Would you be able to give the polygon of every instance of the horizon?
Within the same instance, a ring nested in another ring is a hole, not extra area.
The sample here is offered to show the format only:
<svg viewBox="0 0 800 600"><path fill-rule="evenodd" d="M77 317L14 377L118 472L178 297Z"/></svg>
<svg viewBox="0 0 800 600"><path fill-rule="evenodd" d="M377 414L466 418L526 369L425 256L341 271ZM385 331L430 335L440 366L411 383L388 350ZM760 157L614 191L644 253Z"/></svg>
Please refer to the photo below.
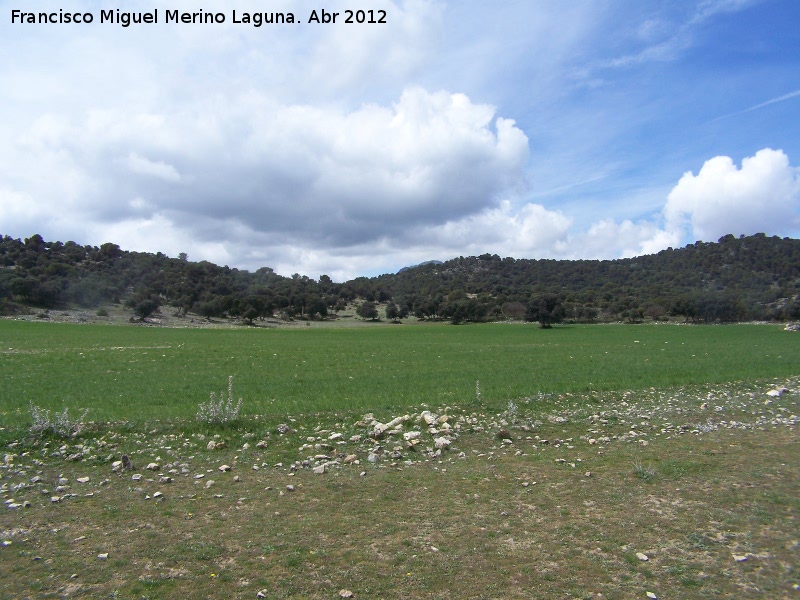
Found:
<svg viewBox="0 0 800 600"><path fill-rule="evenodd" d="M725 234L715 241L709 241L697 240L678 247L668 247L652 253L611 259L595 259L551 258L547 257L535 258L501 256L495 253L484 253L466 256L462 255L451 257L443 260L433 259L414 264L401 267L396 271L357 275L347 280L341 281L331 278L334 283L341 284L360 278L376 278L386 275L396 275L407 269L412 269L432 263L443 264L459 259L478 258L487 254L499 257L502 261L509 258L515 261L522 261L551 260L568 262L587 261L604 261L631 260L645 256L656 255L665 250L679 251L697 244L717 244L730 235L737 239L742 239L748 237L763 236L771 238L790 239L800 239L799 237L770 235L763 232L758 232L749 236L742 235ZM116 245L122 252L161 254L172 260L178 260L181 255L172 256L160 251L147 251L129 250L114 242L108 240L98 244L82 244L74 240L49 240L41 236L46 244L60 243L66 244L71 242L82 247L90 246L97 249L106 244ZM319 282L321 277L330 276L324 273L315 276L298 272L292 273L282 273L268 265L262 265L253 269L241 269L234 266L206 261L217 266L223 268L235 269L242 272L253 273L263 268L271 269L276 275L289 279L297 275ZM28 236L13 236L0 232L0 238L9 237L24 243L28 239L40 234L35 233ZM195 260L186 252L186 261L196 263L203 262L207 259Z"/></svg>

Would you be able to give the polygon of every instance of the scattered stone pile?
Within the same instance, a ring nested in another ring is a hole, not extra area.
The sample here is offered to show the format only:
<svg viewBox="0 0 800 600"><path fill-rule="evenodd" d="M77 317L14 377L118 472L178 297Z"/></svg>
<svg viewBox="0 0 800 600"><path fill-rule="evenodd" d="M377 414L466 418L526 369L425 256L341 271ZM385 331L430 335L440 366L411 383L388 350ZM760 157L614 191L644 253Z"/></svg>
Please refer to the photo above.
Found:
<svg viewBox="0 0 800 600"><path fill-rule="evenodd" d="M509 410L497 415L469 413L448 406L437 412L427 409L382 420L370 412L354 421L313 427L306 419L292 419L258 440L253 433L244 433L242 443L197 433L189 435L109 432L98 438L62 441L44 439L36 447L12 441L0 457L0 493L4 505L11 510L65 502L74 497L95 495L117 477L134 484L133 491L148 499L160 500L168 485L179 478L191 480L202 490L216 485L210 474L239 481L241 462L250 465L253 471L268 469L293 475L304 470L320 475L346 468L391 468L401 469L426 463L437 469L442 463L470 459L494 460L501 454L553 453L554 460L577 469L583 453L620 443L646 446L662 439L686 435L701 435L721 429L767 430L779 427L796 428L799 422L800 376L768 386L738 383L704 388L630 391L588 403L587 398L568 394L547 398L547 410L536 410L536 398L526 403L530 408ZM70 472L84 470L68 477L47 475L59 461L70 464ZM276 455L299 458L275 462ZM522 418L521 411L538 418ZM129 448L130 456L120 451Z"/></svg>

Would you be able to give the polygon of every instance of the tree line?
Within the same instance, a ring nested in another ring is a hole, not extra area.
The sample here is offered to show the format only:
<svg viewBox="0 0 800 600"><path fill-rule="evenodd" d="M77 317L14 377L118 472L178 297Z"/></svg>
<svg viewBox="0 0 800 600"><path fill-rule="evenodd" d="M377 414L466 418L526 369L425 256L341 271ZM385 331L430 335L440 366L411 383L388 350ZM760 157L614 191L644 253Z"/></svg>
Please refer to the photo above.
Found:
<svg viewBox="0 0 800 600"><path fill-rule="evenodd" d="M191 262L185 253L174 259L161 253L129 252L110 242L97 247L68 242L47 242L38 234L22 240L6 236L0 237L0 313L9 314L32 307L49 308L72 306L90 308L123 303L142 320L157 310L169 309L180 315L192 313L207 318L232 317L251 323L261 318L306 319L331 319L348 306L358 305L361 318L376 319L380 304L387 319L397 321L413 314L419 319L446 320L455 323L505 319L537 320L544 328L560 321L630 320L635 321L677 318L690 322L731 322L749 320L800 320L800 240L765 236L726 236L714 243L698 242L679 249L670 248L655 254L619 260L545 260L504 258L489 254L421 265L396 273L335 283L325 274L316 279L297 274L285 278L266 266L251 272L205 262Z"/></svg>

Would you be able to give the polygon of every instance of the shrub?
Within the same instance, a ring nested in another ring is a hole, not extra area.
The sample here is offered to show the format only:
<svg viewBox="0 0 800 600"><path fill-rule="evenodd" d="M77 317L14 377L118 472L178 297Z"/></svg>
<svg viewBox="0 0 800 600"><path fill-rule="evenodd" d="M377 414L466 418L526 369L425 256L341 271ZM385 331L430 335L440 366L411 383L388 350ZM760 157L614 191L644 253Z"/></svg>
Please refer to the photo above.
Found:
<svg viewBox="0 0 800 600"><path fill-rule="evenodd" d="M83 427L83 421L88 413L88 409L85 409L81 415L75 419L70 418L67 408L51 417L51 411L37 406L30 402L30 409L33 422L30 428L31 433L40 436L46 434L50 434L57 437L67 438L79 435Z"/></svg>
<svg viewBox="0 0 800 600"><path fill-rule="evenodd" d="M226 424L236 420L242 403L242 398L240 398L234 407L233 401L233 376L229 376L228 381L228 396L226 401L225 392L221 392L219 399L214 391L210 392L210 398L208 403L201 403L198 410L197 419L210 424Z"/></svg>

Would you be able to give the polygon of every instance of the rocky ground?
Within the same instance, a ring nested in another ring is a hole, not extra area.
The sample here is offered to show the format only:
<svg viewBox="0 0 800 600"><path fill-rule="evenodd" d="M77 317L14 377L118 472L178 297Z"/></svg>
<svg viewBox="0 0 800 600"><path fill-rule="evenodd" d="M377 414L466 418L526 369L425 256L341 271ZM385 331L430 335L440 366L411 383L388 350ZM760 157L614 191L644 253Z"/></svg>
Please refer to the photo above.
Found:
<svg viewBox="0 0 800 600"><path fill-rule="evenodd" d="M266 431L257 419L239 430L223 430L219 433L164 433L160 426L149 432L126 432L98 424L88 424L86 435L62 440L48 438L19 440L7 445L0 468L0 489L6 509L13 510L66 501L75 496L97 493L123 476L140 485L133 490L147 500L162 498L176 478L190 479L207 489L215 485L214 476L226 477L233 470L239 478L247 471L276 470L291 474L305 470L321 475L344 469L359 469L365 476L369 469L441 468L451 461L494 460L501 455L551 455L554 461L572 469L579 469L584 456L618 445L646 446L679 436L701 436L720 429L743 430L796 429L799 420L800 376L767 386L738 383L701 388L628 392L587 397L568 395L534 397L510 403L504 413L491 415L465 411L457 407L444 407L436 411L426 409L381 420L369 413L351 421L316 423L313 418L293 417ZM73 481L46 476L62 462L87 464L94 472ZM537 411L537 404L549 406L545 412Z"/></svg>

